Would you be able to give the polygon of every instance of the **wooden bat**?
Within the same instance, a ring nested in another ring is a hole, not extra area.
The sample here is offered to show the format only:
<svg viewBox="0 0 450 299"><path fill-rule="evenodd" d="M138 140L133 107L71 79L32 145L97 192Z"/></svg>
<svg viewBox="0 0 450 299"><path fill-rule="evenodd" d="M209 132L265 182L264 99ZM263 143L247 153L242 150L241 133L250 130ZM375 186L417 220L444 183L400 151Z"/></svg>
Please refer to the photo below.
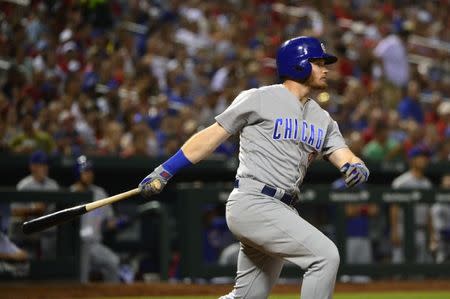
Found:
<svg viewBox="0 0 450 299"><path fill-rule="evenodd" d="M95 201L90 203L77 206L58 211L23 223L22 228L23 232L28 235L37 232L44 230L50 227L64 223L74 219L75 218L91 211L106 205L122 200L139 193L139 187L131 190L109 197ZM150 183L152 187L156 190L161 189L162 183L157 179Z"/></svg>

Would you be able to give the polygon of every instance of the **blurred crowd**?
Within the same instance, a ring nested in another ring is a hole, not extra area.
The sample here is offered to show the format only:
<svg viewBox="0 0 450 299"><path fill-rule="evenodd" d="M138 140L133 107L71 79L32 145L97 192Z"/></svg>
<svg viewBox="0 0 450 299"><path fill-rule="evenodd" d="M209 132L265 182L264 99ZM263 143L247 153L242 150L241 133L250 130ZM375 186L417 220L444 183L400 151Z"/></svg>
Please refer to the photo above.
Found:
<svg viewBox="0 0 450 299"><path fill-rule="evenodd" d="M214 116L222 112L241 90L278 82L274 59L277 48L283 40L300 35L317 36L325 42L328 51L340 57L338 63L330 68L328 91L317 94L317 101L333 115L345 136L356 147L360 147L363 157L376 161L406 157L409 150L420 143L429 147L434 161L448 161L450 151L450 38L449 25L450 15L449 0L419 1L338 0L330 1L314 1L230 0L226 1L174 0L111 0L56 1L34 0L28 1L0 2L0 151L27 154L39 149L51 155L79 156L78 154L158 157L173 154L189 136L214 121ZM235 139L217 149L219 154L232 155L236 152Z"/></svg>

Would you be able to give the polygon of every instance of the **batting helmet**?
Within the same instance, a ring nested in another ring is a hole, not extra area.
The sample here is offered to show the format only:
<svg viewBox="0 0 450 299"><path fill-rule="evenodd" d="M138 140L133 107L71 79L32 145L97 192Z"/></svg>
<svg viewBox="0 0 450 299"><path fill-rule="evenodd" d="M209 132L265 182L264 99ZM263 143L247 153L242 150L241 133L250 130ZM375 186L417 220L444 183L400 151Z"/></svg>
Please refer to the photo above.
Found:
<svg viewBox="0 0 450 299"><path fill-rule="evenodd" d="M277 52L276 62L277 66L278 74L280 78L287 78L304 81L310 76L312 69L310 62L311 59L324 59L325 64L331 64L337 62L337 57L326 53L324 45L317 39L312 37L302 36L288 40L281 45Z"/></svg>
<svg viewBox="0 0 450 299"><path fill-rule="evenodd" d="M86 156L82 155L76 159L76 169L75 167L76 178L79 178L81 173L85 171L91 170L93 169L93 165L92 161L87 158Z"/></svg>

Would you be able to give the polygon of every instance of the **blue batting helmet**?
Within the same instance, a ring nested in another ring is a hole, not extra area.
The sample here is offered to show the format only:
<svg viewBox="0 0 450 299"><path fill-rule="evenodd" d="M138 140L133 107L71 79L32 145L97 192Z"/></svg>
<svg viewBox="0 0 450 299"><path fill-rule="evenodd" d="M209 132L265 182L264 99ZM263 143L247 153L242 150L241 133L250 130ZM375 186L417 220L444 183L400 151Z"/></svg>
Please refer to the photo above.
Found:
<svg viewBox="0 0 450 299"><path fill-rule="evenodd" d="M47 155L44 151L40 150L37 150L31 154L29 161L30 164L48 164L49 162L48 156Z"/></svg>
<svg viewBox="0 0 450 299"><path fill-rule="evenodd" d="M304 81L310 76L312 69L310 62L311 59L324 59L325 64L331 64L337 62L337 57L326 53L324 45L317 39L312 37L302 36L288 40L282 44L278 50L276 60L278 74L280 78L287 78Z"/></svg>
<svg viewBox="0 0 450 299"><path fill-rule="evenodd" d="M75 171L76 173L76 177L79 178L81 173L85 171L91 170L93 169L93 165L92 161L87 158L86 156L82 155L76 159L76 167Z"/></svg>

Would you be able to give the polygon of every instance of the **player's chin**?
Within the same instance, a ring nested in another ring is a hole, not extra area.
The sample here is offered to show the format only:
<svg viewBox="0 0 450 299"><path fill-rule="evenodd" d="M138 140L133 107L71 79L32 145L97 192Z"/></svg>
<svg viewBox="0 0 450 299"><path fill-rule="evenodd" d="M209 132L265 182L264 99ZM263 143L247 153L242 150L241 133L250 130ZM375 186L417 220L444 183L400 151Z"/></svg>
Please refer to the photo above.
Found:
<svg viewBox="0 0 450 299"><path fill-rule="evenodd" d="M328 86L327 82L324 80L318 80L320 81L316 81L315 84L312 85L313 88L317 90L322 90L327 88Z"/></svg>

